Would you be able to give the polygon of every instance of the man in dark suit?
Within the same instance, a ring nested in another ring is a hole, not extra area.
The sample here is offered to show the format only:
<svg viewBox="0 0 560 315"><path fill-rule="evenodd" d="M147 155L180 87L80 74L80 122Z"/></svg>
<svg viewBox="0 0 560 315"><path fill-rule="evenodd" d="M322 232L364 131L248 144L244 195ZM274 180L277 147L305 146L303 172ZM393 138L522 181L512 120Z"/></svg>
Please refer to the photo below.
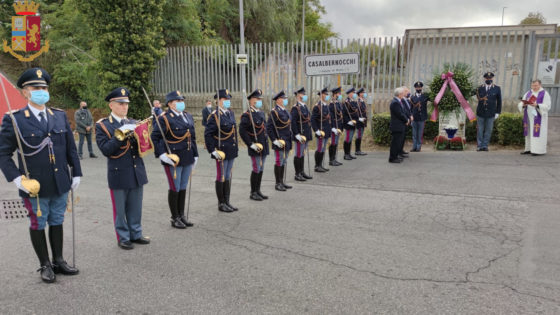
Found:
<svg viewBox="0 0 560 315"><path fill-rule="evenodd" d="M79 273L78 269L70 266L63 260L63 223L67 205L68 191L77 189L82 173L73 135L65 111L45 106L50 97L48 87L51 77L43 68L32 68L25 71L18 80L17 84L27 101L27 106L4 116L0 133L0 167L8 182L14 182L29 214L30 225L29 230L32 244L40 263L41 279L49 284L56 281L55 274L74 275ZM49 236L53 259L51 264L48 251L45 230L47 223L49 227ZM12 160L13 153L19 149L23 150L24 162L21 155L17 155L19 166ZM18 149L18 140L21 144Z"/></svg>
<svg viewBox="0 0 560 315"><path fill-rule="evenodd" d="M413 120L412 125L413 141L413 145L412 152L420 152L421 148L425 123L428 117L427 110L427 104L429 100L428 95L422 92L423 82L417 81L414 85L416 93L411 96Z"/></svg>
<svg viewBox="0 0 560 315"><path fill-rule="evenodd" d="M202 113L202 124L205 128L207 124L208 117L212 112L212 102L209 100L206 101L206 106L203 108Z"/></svg>
<svg viewBox="0 0 560 315"><path fill-rule="evenodd" d="M404 135L402 139L401 149L399 153L399 157L404 158L408 158L408 152L404 150L405 140L408 128L409 128L411 124L414 119L412 113L412 104L410 100L411 93L409 88L405 86L403 86L404 92L404 96L401 100L403 105L403 112L408 119L410 120L410 124L405 127Z"/></svg>
<svg viewBox="0 0 560 315"><path fill-rule="evenodd" d="M493 79L494 75L491 71L484 74L485 84L481 85L477 90L478 105L477 108L477 151L488 151L488 146L491 136L494 123L494 120L498 118L501 112L502 100L500 87L494 84Z"/></svg>
<svg viewBox="0 0 560 315"><path fill-rule="evenodd" d="M394 98L390 104L390 114L391 112L390 128L392 135L390 151L389 162L392 163L398 163L402 162L402 158L398 155L402 150L402 146L403 140L405 133L406 128L410 123L410 118L405 114L406 112L402 99L406 96L406 91L404 87L400 87L395 89L394 94Z"/></svg>

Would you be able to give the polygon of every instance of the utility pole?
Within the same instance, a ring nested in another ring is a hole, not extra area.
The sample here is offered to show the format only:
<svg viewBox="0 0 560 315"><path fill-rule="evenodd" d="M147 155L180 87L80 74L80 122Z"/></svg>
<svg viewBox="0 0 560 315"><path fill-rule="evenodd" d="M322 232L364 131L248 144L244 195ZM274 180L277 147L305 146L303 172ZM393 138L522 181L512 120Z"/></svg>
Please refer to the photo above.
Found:
<svg viewBox="0 0 560 315"><path fill-rule="evenodd" d="M502 20L501 24L503 27L504 23L504 17L505 9L508 8L504 6L502 9Z"/></svg>
<svg viewBox="0 0 560 315"><path fill-rule="evenodd" d="M243 4L243 0L239 0L239 5L240 27L240 54L245 54L245 49L244 28L244 17ZM240 63L241 78L242 82L241 83L242 90L243 106L243 111L244 113L247 109L247 105L245 101L246 99L246 80L245 65L243 62L241 65Z"/></svg>

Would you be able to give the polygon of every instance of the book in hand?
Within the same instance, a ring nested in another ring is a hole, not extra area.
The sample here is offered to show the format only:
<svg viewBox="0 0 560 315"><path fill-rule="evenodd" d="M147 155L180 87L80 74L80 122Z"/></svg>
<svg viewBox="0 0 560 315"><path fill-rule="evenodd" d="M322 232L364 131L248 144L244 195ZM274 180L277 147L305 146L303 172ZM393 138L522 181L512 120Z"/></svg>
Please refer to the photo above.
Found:
<svg viewBox="0 0 560 315"><path fill-rule="evenodd" d="M536 102L536 98L533 94L529 100L522 100L523 104L526 105L532 104Z"/></svg>

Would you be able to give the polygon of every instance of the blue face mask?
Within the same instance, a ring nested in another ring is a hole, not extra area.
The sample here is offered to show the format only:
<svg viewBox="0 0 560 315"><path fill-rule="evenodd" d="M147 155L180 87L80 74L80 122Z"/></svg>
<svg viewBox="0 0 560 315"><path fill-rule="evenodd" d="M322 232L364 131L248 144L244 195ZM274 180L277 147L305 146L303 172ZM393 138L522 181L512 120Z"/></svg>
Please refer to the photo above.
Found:
<svg viewBox="0 0 560 315"><path fill-rule="evenodd" d="M288 99L283 99L283 105L284 107L288 105Z"/></svg>
<svg viewBox="0 0 560 315"><path fill-rule="evenodd" d="M227 109L231 107L231 101L229 100L224 100L223 103L223 107Z"/></svg>
<svg viewBox="0 0 560 315"><path fill-rule="evenodd" d="M325 97L325 101L329 101L331 97L332 96L328 95Z"/></svg>
<svg viewBox="0 0 560 315"><path fill-rule="evenodd" d="M363 96L363 98L367 98L368 94L366 93L364 93Z"/></svg>
<svg viewBox="0 0 560 315"><path fill-rule="evenodd" d="M303 95L302 98L302 102L307 102L308 98L308 96L307 95Z"/></svg>
<svg viewBox="0 0 560 315"><path fill-rule="evenodd" d="M337 101L341 101L342 99L342 95L338 95L337 97Z"/></svg>
<svg viewBox="0 0 560 315"><path fill-rule="evenodd" d="M183 112L185 108L185 103L183 102L177 102L176 105L176 110L179 112Z"/></svg>
<svg viewBox="0 0 560 315"><path fill-rule="evenodd" d="M353 94L352 97L353 99L357 99L358 97L358 95L357 94Z"/></svg>
<svg viewBox="0 0 560 315"><path fill-rule="evenodd" d="M38 105L43 105L49 101L50 97L49 92L45 90L33 90L35 91L31 91L30 101Z"/></svg>
<svg viewBox="0 0 560 315"><path fill-rule="evenodd" d="M262 100L257 100L255 104L255 107L258 108L262 108L263 104Z"/></svg>

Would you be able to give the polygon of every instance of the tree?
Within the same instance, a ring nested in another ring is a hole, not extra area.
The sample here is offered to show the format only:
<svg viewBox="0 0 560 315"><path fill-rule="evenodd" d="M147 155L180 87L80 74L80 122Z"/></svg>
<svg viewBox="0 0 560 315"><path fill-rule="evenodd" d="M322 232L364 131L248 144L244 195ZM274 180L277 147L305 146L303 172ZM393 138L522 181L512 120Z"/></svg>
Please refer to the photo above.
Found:
<svg viewBox="0 0 560 315"><path fill-rule="evenodd" d="M163 7L163 20L162 24L165 42L167 47L171 46L188 45L198 45L202 43L203 39L203 35L201 21L198 15L196 2L193 0L166 0Z"/></svg>
<svg viewBox="0 0 560 315"><path fill-rule="evenodd" d="M152 73L155 69L157 61L165 55L164 44L162 33L162 22L163 2L155 0L76 0L80 11L86 16L94 35L98 56L96 63L101 83L101 89L106 93L115 88L121 86L128 87L131 93L131 105L129 109L129 116L137 118L147 117L149 109L140 87L145 87L148 91Z"/></svg>
<svg viewBox="0 0 560 315"><path fill-rule="evenodd" d="M524 19L520 21L519 25L539 25L546 24L546 20L543 15L539 12L530 12Z"/></svg>

